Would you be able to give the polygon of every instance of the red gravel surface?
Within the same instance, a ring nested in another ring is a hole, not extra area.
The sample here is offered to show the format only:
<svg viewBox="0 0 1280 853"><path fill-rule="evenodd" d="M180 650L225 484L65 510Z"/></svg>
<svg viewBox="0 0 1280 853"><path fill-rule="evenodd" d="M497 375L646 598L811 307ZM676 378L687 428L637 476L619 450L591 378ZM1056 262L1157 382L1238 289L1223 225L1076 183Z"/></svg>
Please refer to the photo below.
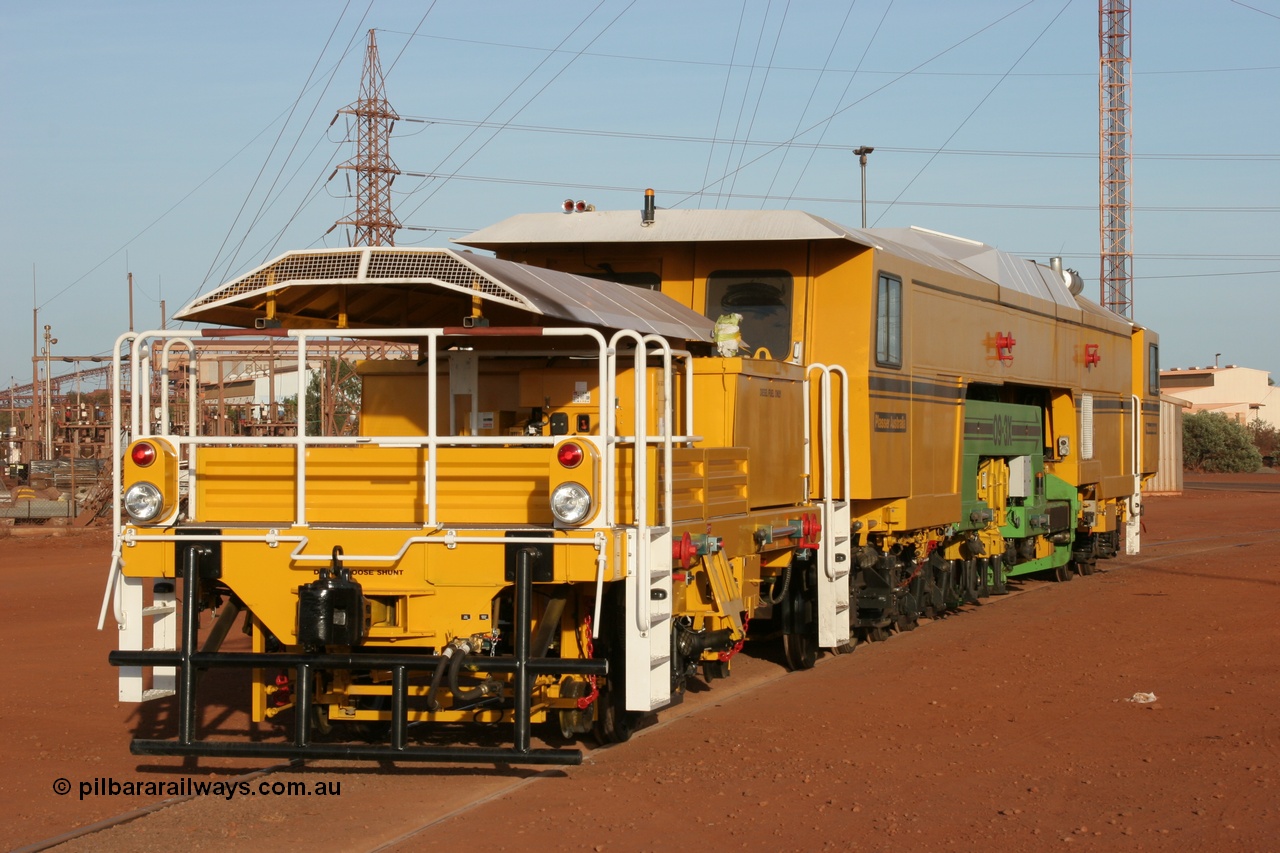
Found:
<svg viewBox="0 0 1280 853"><path fill-rule="evenodd" d="M627 744L590 752L582 767L554 770L316 765L260 778L328 786L328 796L205 796L170 803L137 820L64 843L64 850L219 850L251 844L271 849L663 850L667 849L832 850L1272 850L1280 833L1280 622L1275 615L1280 596L1280 475L1258 475L1242 490L1189 488L1180 496L1148 498L1143 553L1103 564L1107 571L1063 584L1028 582L1017 592L840 657L824 657L810 673L785 674L776 644L763 641L735 660L734 675L666 712ZM101 532L57 537L0 539L0 642L9 694L1 709L6 737L0 793L8 819L0 825L0 847L23 847L140 807L161 806L167 796L79 795L94 779L180 784L183 779L226 781L263 764L133 757L127 741L134 728L164 729L170 721L115 703L115 672L104 662L115 632L94 632L110 544ZM1140 692L1155 694L1153 703L1126 702ZM58 778L70 782L70 794L54 793Z"/></svg>

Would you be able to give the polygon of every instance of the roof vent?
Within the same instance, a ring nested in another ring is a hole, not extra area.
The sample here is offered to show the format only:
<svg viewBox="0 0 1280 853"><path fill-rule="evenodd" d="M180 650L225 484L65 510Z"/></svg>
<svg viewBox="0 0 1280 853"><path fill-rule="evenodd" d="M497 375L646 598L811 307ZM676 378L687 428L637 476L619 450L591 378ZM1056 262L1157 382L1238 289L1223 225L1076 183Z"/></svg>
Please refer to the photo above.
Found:
<svg viewBox="0 0 1280 853"><path fill-rule="evenodd" d="M1061 257L1056 256L1049 259L1049 267L1062 278L1070 293L1074 296L1079 296L1083 291L1084 287L1084 283L1082 278L1077 271L1069 268L1064 270Z"/></svg>

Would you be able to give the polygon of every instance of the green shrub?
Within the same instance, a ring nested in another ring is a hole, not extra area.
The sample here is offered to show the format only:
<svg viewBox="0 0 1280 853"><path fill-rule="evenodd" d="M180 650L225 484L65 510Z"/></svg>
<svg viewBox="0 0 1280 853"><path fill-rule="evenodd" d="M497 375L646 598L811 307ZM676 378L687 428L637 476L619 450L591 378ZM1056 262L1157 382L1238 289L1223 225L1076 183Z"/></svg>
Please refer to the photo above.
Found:
<svg viewBox="0 0 1280 853"><path fill-rule="evenodd" d="M1263 457L1280 457L1280 429L1265 422L1260 419L1256 419L1247 426L1252 442Z"/></svg>
<svg viewBox="0 0 1280 853"><path fill-rule="evenodd" d="M1211 412L1200 412L1183 417L1183 438L1184 468L1204 472L1255 472L1263 465L1261 455L1254 445L1249 429L1242 424L1221 413Z"/></svg>

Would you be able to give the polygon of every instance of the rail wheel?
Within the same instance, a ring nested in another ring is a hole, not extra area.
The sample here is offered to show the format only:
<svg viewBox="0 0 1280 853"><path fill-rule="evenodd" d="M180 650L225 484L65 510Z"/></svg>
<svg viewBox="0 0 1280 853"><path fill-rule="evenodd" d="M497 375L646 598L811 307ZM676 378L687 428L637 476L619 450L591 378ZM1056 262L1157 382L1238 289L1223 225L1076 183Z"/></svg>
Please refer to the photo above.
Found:
<svg viewBox="0 0 1280 853"><path fill-rule="evenodd" d="M606 594L602 610L600 635L595 645L595 656L608 658L609 674L601 683L597 700L596 720L593 726L594 738L602 745L626 742L636 729L641 715L637 712L627 710L625 705L626 659L623 631L625 612L625 591L621 584L616 584Z"/></svg>
<svg viewBox="0 0 1280 853"><path fill-rule="evenodd" d="M627 711L625 707L625 690L610 689L607 685L597 700L599 704L595 723L593 727L593 735L601 745L626 742L636 729L639 716L637 712Z"/></svg>
<svg viewBox="0 0 1280 853"><path fill-rule="evenodd" d="M806 634L800 634L784 633L783 637L784 653L788 669L793 670L811 669L816 664L818 648L816 637L811 637Z"/></svg>
<svg viewBox="0 0 1280 853"><path fill-rule="evenodd" d="M782 603L783 639L784 654L788 670L811 669L816 663L818 652L818 627L816 597L816 567L812 558L801 558L800 554L812 554L807 551L797 553L793 563L793 574L790 588Z"/></svg>
<svg viewBox="0 0 1280 853"><path fill-rule="evenodd" d="M837 655L845 655L853 653L856 649L858 642L856 635L851 634L849 640L832 648L832 652Z"/></svg>
<svg viewBox="0 0 1280 853"><path fill-rule="evenodd" d="M1072 567L1076 573L1082 576L1088 576L1094 574L1096 567L1096 561L1092 558L1086 559L1078 559L1071 562Z"/></svg>
<svg viewBox="0 0 1280 853"><path fill-rule="evenodd" d="M1066 582L1071 580L1075 574L1072 563L1068 562L1054 568L1054 577L1057 582Z"/></svg>

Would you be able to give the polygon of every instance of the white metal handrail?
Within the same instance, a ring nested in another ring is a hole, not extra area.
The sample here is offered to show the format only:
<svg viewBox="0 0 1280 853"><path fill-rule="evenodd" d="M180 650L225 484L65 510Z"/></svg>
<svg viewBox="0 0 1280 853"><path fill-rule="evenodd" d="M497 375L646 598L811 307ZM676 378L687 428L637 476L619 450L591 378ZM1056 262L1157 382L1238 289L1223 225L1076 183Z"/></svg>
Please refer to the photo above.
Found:
<svg viewBox="0 0 1280 853"><path fill-rule="evenodd" d="M294 524L306 527L306 450L313 446L352 446L363 445L422 447L427 450L426 488L427 526L438 526L436 482L437 451L440 447L502 445L546 446L555 442L555 437L529 436L440 436L437 429L438 342L443 338L466 337L456 331L425 329L382 329L311 332L303 329L277 333L272 336L291 338L296 344L298 377L306 376L310 342L320 339L413 339L428 349L427 434L399 436L308 436L305 416L298 418L297 435L282 437L198 435L195 384L199 381L194 371L188 371L188 428L185 437L170 430L168 417L169 395L165 392L161 408L161 422L158 429L152 430L148 373L149 340L165 338L163 371L167 377L169 352L173 346L187 345L193 365L198 351L187 331L159 330L121 335L113 365L113 420L122 423L119 345L131 344L131 376L132 394L129 418L131 439L152 435L170 440L188 460L188 477L195 477L194 450L201 446L286 446L295 447L298 485L295 498ZM606 388L606 344L602 334L594 329L541 329L541 337L582 337L595 342L599 387ZM611 396L602 393L597 408L597 421L603 424ZM299 382L298 412L307 411L307 383ZM601 453L607 448L603 437L582 436L582 440L595 444ZM115 535L119 537L122 521L118 500L114 502ZM117 466L114 492L119 495L123 483ZM117 459L124 453L119 439L113 449ZM190 490L189 501L194 499L194 490Z"/></svg>
<svg viewBox="0 0 1280 853"><path fill-rule="evenodd" d="M848 450L849 446L849 379L847 371L839 365L830 366L815 362L806 367L806 380L804 384L804 425L806 446L811 441L811 395L809 374L816 370L821 372L819 389L822 421L822 441L821 456L824 462L823 479L823 495L832 494L831 449L832 445L831 374L840 375L840 386L842 393L842 410L840 414L842 462L841 469L841 493L848 500L851 477L851 467ZM811 454L806 452L804 460L804 473L807 481L812 475Z"/></svg>
<svg viewBox="0 0 1280 853"><path fill-rule="evenodd" d="M811 418L811 381L809 377L815 370L820 373L818 393L819 397L821 422L821 437L820 458L822 466L821 499L829 509L834 505L833 476L832 392L831 379L833 374L840 376L842 410L840 414L841 480L841 496L844 501L850 501L851 465L849 454L849 379L847 371L839 365L827 365L815 362L807 366L804 387L804 429L806 449L804 456L804 467L807 499L812 475L811 454L809 447L812 433ZM829 564L826 569L829 578L834 580L834 568Z"/></svg>
<svg viewBox="0 0 1280 853"><path fill-rule="evenodd" d="M439 328L412 329L314 330L269 330L261 334L289 339L296 347L297 376L305 378L315 342L332 339L413 340L426 350L427 426L425 435L371 436L309 436L306 431L307 383L299 380L296 436L200 435L197 396L200 376L196 367L201 349L188 330L157 330L127 333L118 338L112 364L112 417L117 427L124 426L122 346L129 346L131 399L128 414L128 440L151 436L167 439L187 462L189 514L195 511L198 448L218 446L294 447L297 485L292 526L307 528L307 451L310 447L341 446L415 447L425 449L424 492L427 513L423 528L438 532L438 455L440 448L458 446L553 446L560 436L456 436L439 434L437 393L440 342L446 338L467 339L467 333ZM693 379L690 353L673 349L661 336L619 331L609 342L594 328L538 329L539 336L550 338L580 337L595 344L595 349L572 350L574 355L596 358L598 398L595 405L601 435L576 437L593 445L605 462L601 470L602 511L590 527L598 530L595 539L564 540L576 544L594 544L604 557L599 531L619 525L616 446L631 442L636 448L632 487L640 564L648 568L648 444L660 444L664 455L663 523L669 528L672 522L672 452L676 442L692 443L698 438L688 434L693 412ZM635 342L635 436L617 436L616 408L618 343L626 338ZM99 626L122 575L123 547L145 538L125 535L120 497L123 485L122 465L113 466L113 558ZM186 347L189 363L187 374L188 421L184 432L172 428L169 381L170 355L175 347ZM651 355L661 355L664 377L661 434L649 435L647 362ZM331 558L304 554L305 540L281 538L275 531L267 535L185 536L181 540L300 542L292 557L307 563ZM402 541L398 555L347 555L347 561L399 559L412 542L468 543L493 541L484 537L459 537L448 531L445 536L415 537ZM159 424L154 424L150 386L152 341L164 341L161 351ZM685 376L684 429L675 428L673 358L683 358ZM123 459L127 431L117 428L113 436L113 457ZM482 356L535 354L524 350L485 351ZM177 538L162 534L145 537L149 541L169 541ZM117 620L124 621L117 596Z"/></svg>
<svg viewBox="0 0 1280 853"><path fill-rule="evenodd" d="M188 535L164 534L139 536L133 531L126 532L123 541L128 547L140 542L179 542L187 544L198 542L218 542L261 543L273 547L291 543L295 545L289 556L292 563L331 563L332 553L308 554L304 552L312 538L304 534L282 534L273 529L264 534L192 533ZM444 530L425 535L417 535L404 538L396 551L382 554L342 554L343 563L372 563L395 562L403 558L411 546L419 544L442 545L451 549L460 544L547 544L548 540L543 537L502 534L489 536L459 535L453 530ZM583 538L556 541L556 546L597 546L596 540Z"/></svg>

